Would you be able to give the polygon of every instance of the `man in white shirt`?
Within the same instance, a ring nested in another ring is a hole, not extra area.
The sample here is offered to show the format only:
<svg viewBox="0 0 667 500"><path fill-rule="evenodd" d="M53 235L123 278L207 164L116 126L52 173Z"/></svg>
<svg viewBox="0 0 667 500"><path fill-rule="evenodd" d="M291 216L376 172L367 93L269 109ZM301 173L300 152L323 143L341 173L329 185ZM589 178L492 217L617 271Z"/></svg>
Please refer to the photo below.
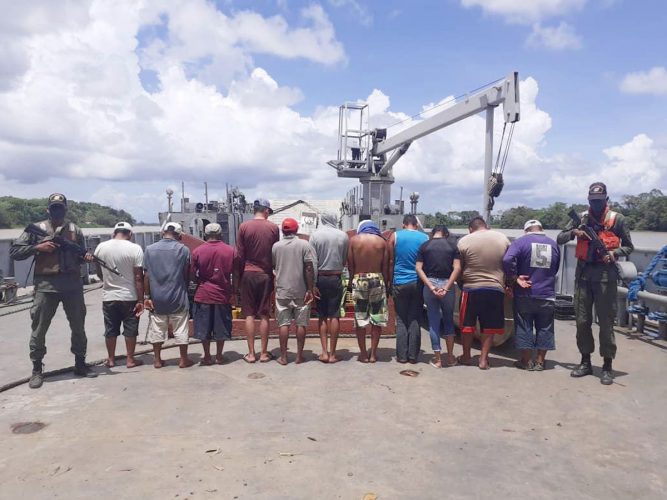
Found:
<svg viewBox="0 0 667 500"><path fill-rule="evenodd" d="M116 343L122 324L127 350L127 368L132 368L143 364L142 360L135 360L134 355L139 324L139 317L143 311L144 286L143 281L143 252L140 246L131 242L132 232L132 226L126 222L119 222L115 225L113 239L104 242L96 247L94 255L102 260L111 268L118 270L118 275L97 264L97 274L103 281L103 311L105 330L105 337L108 355L106 367L115 367L115 355Z"/></svg>

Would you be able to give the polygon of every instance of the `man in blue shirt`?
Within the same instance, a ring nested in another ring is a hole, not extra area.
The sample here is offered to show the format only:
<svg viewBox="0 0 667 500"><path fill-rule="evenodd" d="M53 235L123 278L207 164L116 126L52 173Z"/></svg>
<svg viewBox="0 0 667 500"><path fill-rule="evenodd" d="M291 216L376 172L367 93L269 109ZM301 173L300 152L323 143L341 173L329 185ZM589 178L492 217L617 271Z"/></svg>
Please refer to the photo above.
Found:
<svg viewBox="0 0 667 500"><path fill-rule="evenodd" d="M514 288L514 305L515 343L521 354L521 359L515 362L516 368L532 371L543 371L547 351L555 349L554 326L555 279L560 263L560 251L557 242L545 235L539 220L528 220L524 226L525 235L515 240L508 249L503 259L503 266L507 279L517 279ZM534 363L532 359L532 350L538 350Z"/></svg>
<svg viewBox="0 0 667 500"><path fill-rule="evenodd" d="M144 308L149 311L148 341L153 344L154 354L154 368L161 368L164 364L161 358L162 345L167 339L170 326L180 351L179 368L186 368L195 364L187 357L189 336L189 304L187 292L190 263L190 250L180 242L182 231L180 224L168 221L163 228L161 240L147 247L144 256L144 300Z"/></svg>
<svg viewBox="0 0 667 500"><path fill-rule="evenodd" d="M420 321L423 309L422 294L416 269L416 261L419 248L429 238L426 234L418 230L418 221L415 215L409 214L404 216L403 223L403 230L393 233L389 241L389 258L390 280L397 322L396 331L396 346L397 362L402 363L416 363L420 352L421 336Z"/></svg>

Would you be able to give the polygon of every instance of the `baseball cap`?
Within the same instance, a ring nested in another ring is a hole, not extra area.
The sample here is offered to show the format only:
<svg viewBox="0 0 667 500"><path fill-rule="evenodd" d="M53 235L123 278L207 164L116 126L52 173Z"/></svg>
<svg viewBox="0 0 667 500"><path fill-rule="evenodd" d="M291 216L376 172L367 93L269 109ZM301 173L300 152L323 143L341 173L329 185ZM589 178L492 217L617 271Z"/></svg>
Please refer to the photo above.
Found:
<svg viewBox="0 0 667 500"><path fill-rule="evenodd" d="M298 223L295 219L291 218L287 218L282 221L282 229L283 233L296 233L298 230Z"/></svg>
<svg viewBox="0 0 667 500"><path fill-rule="evenodd" d="M534 226L538 226L543 227L540 221L535 219L531 219L531 220L526 221L524 225L524 231L525 231L531 227Z"/></svg>
<svg viewBox="0 0 667 500"><path fill-rule="evenodd" d="M210 223L205 226L204 232L206 235L217 234L221 234L222 230L220 224L216 223Z"/></svg>
<svg viewBox="0 0 667 500"><path fill-rule="evenodd" d="M118 230L132 231L132 225L127 222L122 222L122 221L117 223L114 227L114 232Z"/></svg>
<svg viewBox="0 0 667 500"><path fill-rule="evenodd" d="M175 222L167 222L163 227L162 231L165 232L170 231L176 234L181 234L182 232L182 227L179 223Z"/></svg>
<svg viewBox="0 0 667 500"><path fill-rule="evenodd" d="M54 193L49 196L48 201L48 206L57 205L67 206L67 200L65 196L63 194L59 193Z"/></svg>
<svg viewBox="0 0 667 500"><path fill-rule="evenodd" d="M588 200L607 200L607 189L605 184L601 182L595 182L589 186Z"/></svg>
<svg viewBox="0 0 667 500"><path fill-rule="evenodd" d="M264 198L260 198L255 200L253 204L255 208L256 207L262 207L268 209L270 214L273 214L273 210L271 209L271 205L269 200Z"/></svg>

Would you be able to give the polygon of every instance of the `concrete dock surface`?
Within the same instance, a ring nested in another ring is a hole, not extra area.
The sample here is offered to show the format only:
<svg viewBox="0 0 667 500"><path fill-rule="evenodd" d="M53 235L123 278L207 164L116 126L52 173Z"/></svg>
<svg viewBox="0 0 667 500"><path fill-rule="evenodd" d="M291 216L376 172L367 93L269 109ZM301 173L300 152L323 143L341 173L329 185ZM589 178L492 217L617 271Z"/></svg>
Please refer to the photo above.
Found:
<svg viewBox="0 0 667 500"><path fill-rule="evenodd" d="M667 497L667 433L664 419L667 409L667 343L628 333L617 333L619 352L615 363L616 381L611 387L602 386L596 376L573 380L568 371L578 358L572 322L559 321L556 328L557 350L550 354L546 372L523 372L511 366L516 354L510 346L493 351L490 371L464 366L436 369L428 365L431 344L423 331L423 363L402 366L393 360L394 339L382 339L378 364L358 364L356 340L343 338L339 343L342 361L330 366L314 360L320 349L317 338L306 341L308 363L294 365L295 340L290 340L290 365L283 367L274 362L247 364L240 358L246 351L246 341L227 342L224 366L177 368L177 349L165 350L166 368L154 370L151 354L141 356L146 365L128 370L120 360L114 369L95 367L97 379L76 379L69 373L45 379L44 387L33 391L24 384L0 394L0 498L184 498L349 499L505 498L658 499ZM0 373L2 384L29 375L28 351L29 317L27 311L0 318ZM47 337L47 370L72 364L65 318L60 310ZM90 360L104 358L100 293L96 290L86 295ZM200 359L201 346L190 346L193 359ZM406 368L418 372L416 378L399 374ZM271 340L270 348L277 353L277 340ZM119 340L118 353L124 353L124 343ZM601 360L594 356L598 376Z"/></svg>

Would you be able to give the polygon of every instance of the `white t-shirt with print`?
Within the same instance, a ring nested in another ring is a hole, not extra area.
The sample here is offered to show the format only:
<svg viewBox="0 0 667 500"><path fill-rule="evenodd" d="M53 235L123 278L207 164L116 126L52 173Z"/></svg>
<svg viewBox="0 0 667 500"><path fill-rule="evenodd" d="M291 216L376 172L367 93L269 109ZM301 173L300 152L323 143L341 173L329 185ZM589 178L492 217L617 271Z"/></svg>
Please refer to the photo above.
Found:
<svg viewBox="0 0 667 500"><path fill-rule="evenodd" d="M142 267L143 263L143 249L138 245L128 240L116 239L111 239L100 244L96 247L94 255L103 260L111 267L116 267L122 276L119 276L102 267L103 279L103 301L134 301L138 299L134 281L134 267Z"/></svg>

